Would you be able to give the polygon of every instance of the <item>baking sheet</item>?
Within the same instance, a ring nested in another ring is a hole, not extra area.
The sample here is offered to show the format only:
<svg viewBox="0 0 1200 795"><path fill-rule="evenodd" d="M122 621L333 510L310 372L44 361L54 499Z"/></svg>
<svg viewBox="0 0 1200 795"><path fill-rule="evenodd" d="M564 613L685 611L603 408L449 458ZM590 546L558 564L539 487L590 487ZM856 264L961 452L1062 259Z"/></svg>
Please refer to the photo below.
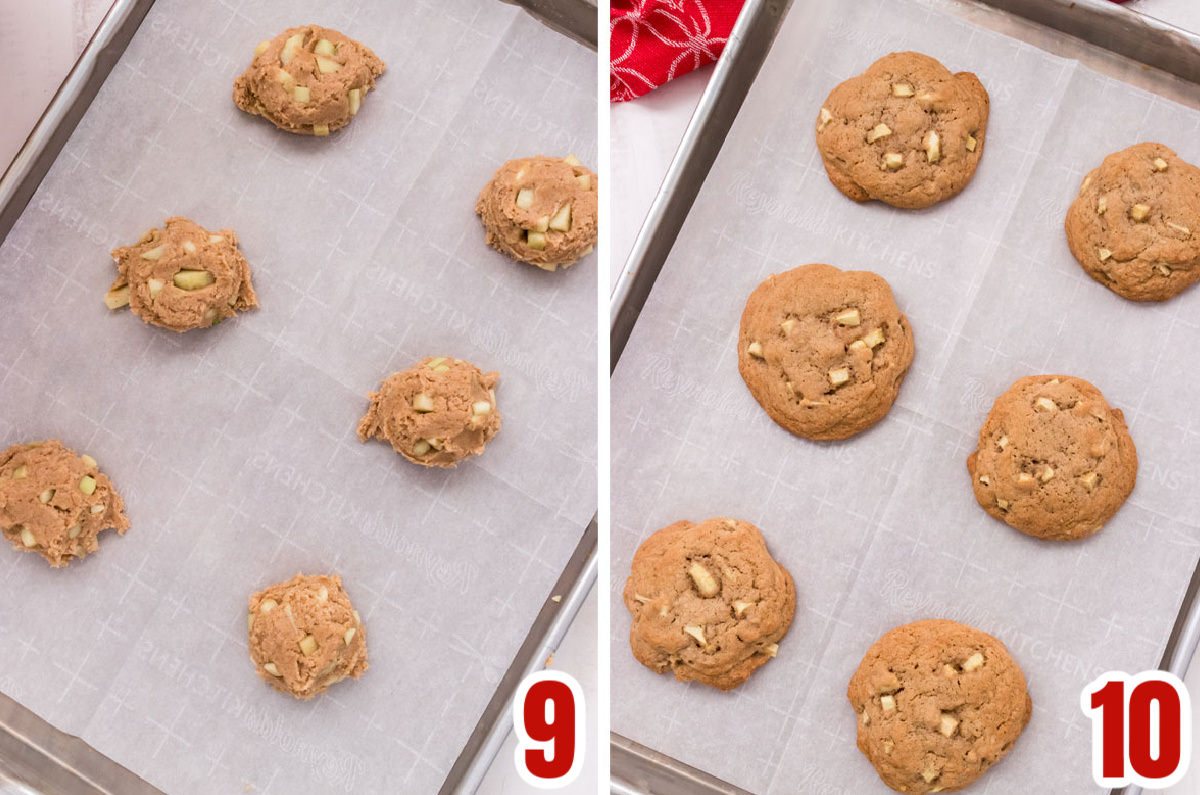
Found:
<svg viewBox="0 0 1200 795"><path fill-rule="evenodd" d="M398 3L332 7L321 3L193 3L159 0L0 251L1 439L6 443L53 436L96 457L124 495L133 527L125 538L106 537L99 554L61 572L28 555L0 555L9 597L0 609L0 689L169 792L435 791L445 776L595 510L595 257L557 275L519 266L485 247L473 210L476 193L503 159L543 152L596 161L593 53L501 2ZM101 299L115 271L107 252L176 213L213 228L237 228L262 307L210 331L176 335L106 310ZM281 697L258 681L245 649L245 602L250 592L301 570L339 572L368 629L371 670L309 704ZM352 126L324 141L287 135L233 107L230 87L260 39L313 20L367 41L389 66ZM414 468L381 443L359 445L355 427L381 377L435 351L502 372L497 392L505 425L485 455L448 472Z"/></svg>
<svg viewBox="0 0 1200 795"><path fill-rule="evenodd" d="M617 609L612 640L612 730L754 792L884 792L854 743L855 721L844 695L847 681L871 642L895 625L927 616L953 617L992 632L1006 642L1028 675L1034 718L1009 758L980 781L980 792L1090 792L1090 726L1077 706L1081 686L1106 669L1140 670L1156 666L1200 552L1197 427L1187 408L1200 378L1183 365L1200 295L1192 291L1164 305L1140 306L1123 301L1086 277L1067 249L1060 223L1085 173L1111 151L1140 140L1163 140L1195 163L1199 113L945 14L948 4L866 0L852 5L814 0L793 7L659 278L613 379L613 596L617 601L635 547L654 530L678 519L734 514L761 526L774 553L797 578L798 613L778 658L730 695L654 675L631 658L627 612ZM746 296L766 275L808 262L872 269L888 278L916 333L917 356L896 406L882 424L847 442L819 444L796 439L772 423L748 394L736 370L736 328ZM990 519L974 502L964 465L991 401L1021 375L1057 371L1089 378L1125 413L1141 457L1140 482L1124 509L1095 537L1077 544L1048 546ZM953 68L979 73L993 100L986 155L970 187L958 198L918 213L851 203L828 183L812 138L816 110L832 87L888 51L924 50Z"/></svg>

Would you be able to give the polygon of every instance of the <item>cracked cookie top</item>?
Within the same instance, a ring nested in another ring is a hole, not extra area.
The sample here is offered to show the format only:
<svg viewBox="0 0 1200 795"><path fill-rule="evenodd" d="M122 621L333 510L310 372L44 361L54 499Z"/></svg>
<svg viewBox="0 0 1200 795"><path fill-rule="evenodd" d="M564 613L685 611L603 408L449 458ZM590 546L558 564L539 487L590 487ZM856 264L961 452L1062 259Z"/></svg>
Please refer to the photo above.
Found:
<svg viewBox="0 0 1200 795"><path fill-rule="evenodd" d="M886 785L901 793L953 792L970 784L1008 753L1029 720L1032 706L1022 671L1001 642L986 633L954 621L931 618L891 629L870 648L848 684L847 696L857 716L857 744Z"/></svg>
<svg viewBox="0 0 1200 795"><path fill-rule="evenodd" d="M1120 296L1137 301L1161 301L1169 299L1200 279L1200 175L1200 169L1178 157L1172 149L1157 143L1140 143L1107 156L1097 168L1088 173L1066 215L1065 229L1070 250L1085 272Z"/></svg>
<svg viewBox="0 0 1200 795"><path fill-rule="evenodd" d="M768 277L750 295L742 315L738 344L738 368L751 394L774 421L792 433L813 440L843 439L862 431L884 418L895 399L914 354L913 332L897 306L887 281L867 271L842 271L826 264L810 264Z"/></svg>
<svg viewBox="0 0 1200 795"><path fill-rule="evenodd" d="M1074 540L1093 534L1114 515L1132 491L1136 480L1137 454L1120 410L1111 407L1097 388L1083 379L1068 376L1040 375L1021 378L995 401L980 431L978 449L966 460L976 499L988 513L1027 534L1047 540Z"/></svg>
<svg viewBox="0 0 1200 795"><path fill-rule="evenodd" d="M636 659L659 674L671 670L679 681L697 681L726 691L740 685L759 667L777 654L779 642L789 629L795 610L795 588L790 574L770 556L761 532L751 523L718 516L698 523L682 520L654 533L637 549L624 591L624 601L632 616L630 643Z"/></svg>
<svg viewBox="0 0 1200 795"><path fill-rule="evenodd" d="M912 209L923 208L958 194L972 178L984 148L989 109L988 93L974 74L965 72L953 74L934 58L913 51L885 55L860 75L835 86L818 113L816 140L830 181L846 196L860 202L876 199L897 207Z"/></svg>

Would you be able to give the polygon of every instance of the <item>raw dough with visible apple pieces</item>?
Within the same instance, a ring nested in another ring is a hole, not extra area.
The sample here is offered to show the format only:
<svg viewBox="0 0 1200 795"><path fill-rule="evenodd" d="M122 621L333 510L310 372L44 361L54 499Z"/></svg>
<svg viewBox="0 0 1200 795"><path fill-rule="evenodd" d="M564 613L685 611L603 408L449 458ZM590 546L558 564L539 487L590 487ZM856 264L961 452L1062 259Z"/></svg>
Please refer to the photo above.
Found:
<svg viewBox="0 0 1200 795"><path fill-rule="evenodd" d="M593 250L597 239L597 177L574 157L556 158L538 156L530 158L511 160L502 165L480 193L476 207L486 231L486 242L508 256L549 271L568 267Z"/></svg>
<svg viewBox="0 0 1200 795"><path fill-rule="evenodd" d="M124 514L124 502L107 476L99 472L96 460L86 455L78 455L58 440L13 445L0 455L0 530L16 549L40 554L54 567L68 566L71 561L98 550L98 536L104 529L114 528L122 536L131 524Z"/></svg>
<svg viewBox="0 0 1200 795"><path fill-rule="evenodd" d="M363 441L376 438L389 442L396 451L409 460L420 465L449 468L466 458L482 453L487 443L500 430L501 418L496 405L495 388L499 375L495 372L485 373L467 361L444 357L427 357L410 369L392 374L383 381L379 391L369 394L370 407L358 426L358 437Z"/></svg>
<svg viewBox="0 0 1200 795"><path fill-rule="evenodd" d="M348 677L357 678L368 668L365 631L358 613L344 590L339 576L297 574L291 580L273 585L250 596L248 619L249 651L260 676L276 689L300 699L307 699L324 692L332 685Z"/></svg>
<svg viewBox="0 0 1200 795"><path fill-rule="evenodd" d="M237 237L232 228L211 232L186 217L168 218L163 229L154 228L146 232L136 244L115 249L110 253L117 265L118 274L104 300L110 309L128 308L147 323L180 332L218 324L224 319L259 306L251 282L250 266L237 247Z"/></svg>
<svg viewBox="0 0 1200 795"><path fill-rule="evenodd" d="M359 111L363 99L385 69L385 64L369 48L337 31L313 25L287 29L273 39L260 42L255 49L252 63L234 83L233 98L236 106L249 113L262 116L282 130L300 134L323 136L348 124Z"/></svg>

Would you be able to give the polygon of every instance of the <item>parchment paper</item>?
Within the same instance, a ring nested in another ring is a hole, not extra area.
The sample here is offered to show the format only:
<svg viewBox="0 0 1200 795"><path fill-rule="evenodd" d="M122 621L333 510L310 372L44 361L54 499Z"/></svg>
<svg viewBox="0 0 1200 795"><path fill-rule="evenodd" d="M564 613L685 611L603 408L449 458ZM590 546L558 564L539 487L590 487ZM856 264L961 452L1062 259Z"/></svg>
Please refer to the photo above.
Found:
<svg viewBox="0 0 1200 795"><path fill-rule="evenodd" d="M55 436L98 459L126 499L132 528L124 538L104 536L99 554L58 572L33 555L1 554L0 689L168 792L434 792L441 783L595 510L595 256L557 275L517 264L487 248L473 208L478 191L504 159L543 152L595 162L595 54L501 2L300 3L158 1L0 252L1 441L9 443ZM176 213L213 228L235 227L253 271L261 308L211 330L176 335L106 309L101 299L116 271L107 252ZM298 572L339 572L367 627L371 670L310 703L296 702L259 682L246 652L245 609L250 592ZM234 108L231 82L248 64L257 41L309 21L340 29L373 47L389 67L350 128L324 140L286 134ZM484 454L452 471L427 471L402 460L385 443L359 444L355 427L380 379L426 355L452 355L498 371L503 428Z"/></svg>
<svg viewBox="0 0 1200 795"><path fill-rule="evenodd" d="M791 12L692 210L616 371L613 386L613 730L754 792L886 792L855 744L855 717L845 698L846 684L871 642L895 625L930 616L952 617L993 633L1006 643L1028 676L1035 714L1013 752L971 791L1090 793L1090 725L1079 708L1080 688L1107 669L1138 671L1157 665L1200 550L1200 423L1193 417L1200 372L1193 365L1200 292L1193 290L1163 305L1134 305L1085 276L1067 249L1061 220L1085 173L1110 152L1142 140L1163 141L1196 163L1200 114L990 31L905 0L800 2ZM896 404L884 422L850 441L820 444L795 438L769 420L747 392L736 370L736 331L746 297L765 276L811 261L877 271L889 280L915 331L917 356ZM634 550L649 533L678 519L730 514L756 523L797 583L798 612L777 658L730 695L656 675L635 662L628 648L628 615L618 601ZM992 400L1021 375L1050 372L1083 376L1125 413L1141 459L1137 489L1116 517L1090 540L1068 544L1040 543L987 516L974 501L964 463ZM888 52L907 48L933 54L954 70L976 71L991 94L992 111L985 155L973 182L960 197L919 213L848 201L828 183L812 138L817 111L831 87Z"/></svg>

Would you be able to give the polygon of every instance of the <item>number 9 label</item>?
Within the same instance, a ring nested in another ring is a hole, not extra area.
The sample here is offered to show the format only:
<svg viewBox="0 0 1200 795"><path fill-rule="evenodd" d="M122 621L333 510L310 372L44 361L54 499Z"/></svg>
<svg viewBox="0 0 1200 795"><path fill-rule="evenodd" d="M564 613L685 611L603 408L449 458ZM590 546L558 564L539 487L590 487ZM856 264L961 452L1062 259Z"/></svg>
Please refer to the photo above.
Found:
<svg viewBox="0 0 1200 795"><path fill-rule="evenodd" d="M518 687L512 710L514 725L518 740L514 760L517 771L525 783L538 789L557 789L567 786L577 778L581 769L586 745L584 696L581 687L573 677L560 671L544 670L529 675Z"/></svg>

